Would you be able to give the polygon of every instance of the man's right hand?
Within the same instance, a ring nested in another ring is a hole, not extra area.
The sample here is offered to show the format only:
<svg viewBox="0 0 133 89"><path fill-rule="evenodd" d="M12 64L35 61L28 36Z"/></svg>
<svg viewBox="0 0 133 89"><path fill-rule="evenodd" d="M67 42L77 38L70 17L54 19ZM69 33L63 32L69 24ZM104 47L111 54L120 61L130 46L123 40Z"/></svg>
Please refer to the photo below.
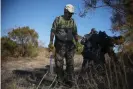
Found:
<svg viewBox="0 0 133 89"><path fill-rule="evenodd" d="M49 51L53 51L54 49L54 47L53 42L50 42L48 46L49 50Z"/></svg>

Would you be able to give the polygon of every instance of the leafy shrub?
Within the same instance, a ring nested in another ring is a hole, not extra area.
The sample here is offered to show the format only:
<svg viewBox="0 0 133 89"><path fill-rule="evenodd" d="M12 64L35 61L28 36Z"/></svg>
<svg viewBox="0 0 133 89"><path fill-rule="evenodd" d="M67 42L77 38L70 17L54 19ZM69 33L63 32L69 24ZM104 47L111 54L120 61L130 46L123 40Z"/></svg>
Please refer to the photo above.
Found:
<svg viewBox="0 0 133 89"><path fill-rule="evenodd" d="M2 57L9 56L14 56L14 53L17 46L17 43L11 40L9 37L5 36L6 37L2 37L1 40L1 53Z"/></svg>
<svg viewBox="0 0 133 89"><path fill-rule="evenodd" d="M38 40L38 33L34 31L36 30L32 29L28 28L30 27L20 27L18 28L11 30L13 31L8 32L8 36L4 37L1 38L1 40L2 46L1 44L2 52L2 56L5 57L11 56L16 57L20 56L24 57L25 56L30 57L37 56Z"/></svg>

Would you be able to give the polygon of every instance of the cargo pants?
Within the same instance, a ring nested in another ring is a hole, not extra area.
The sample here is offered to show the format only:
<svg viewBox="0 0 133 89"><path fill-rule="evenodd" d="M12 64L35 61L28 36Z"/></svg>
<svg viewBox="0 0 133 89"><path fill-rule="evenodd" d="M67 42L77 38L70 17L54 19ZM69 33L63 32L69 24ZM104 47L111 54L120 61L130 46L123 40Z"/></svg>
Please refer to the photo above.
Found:
<svg viewBox="0 0 133 89"><path fill-rule="evenodd" d="M64 42L56 41L55 44L55 61L56 69L57 77L59 82L63 82L65 78L66 81L72 81L73 80L74 66L74 59L73 59L75 51L75 44L74 46L73 42ZM64 73L63 67L64 63L64 59L65 57L66 65L66 70Z"/></svg>

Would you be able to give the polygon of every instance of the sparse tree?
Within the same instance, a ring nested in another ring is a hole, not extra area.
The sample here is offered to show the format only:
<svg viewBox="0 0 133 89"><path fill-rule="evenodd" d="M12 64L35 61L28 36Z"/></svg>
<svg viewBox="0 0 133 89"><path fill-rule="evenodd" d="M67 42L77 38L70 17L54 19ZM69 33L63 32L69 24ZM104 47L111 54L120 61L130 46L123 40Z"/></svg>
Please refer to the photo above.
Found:
<svg viewBox="0 0 133 89"><path fill-rule="evenodd" d="M112 30L116 30L114 31L121 30L128 30L126 29L130 30L133 29L133 8L132 10L133 6L133 0L83 0L84 2L84 12L81 14L80 15L81 17L86 15L86 14L89 10L93 9L95 10L97 8L106 7L110 7L112 10L112 15L111 19L112 23ZM99 5L98 3L100 2L101 4Z"/></svg>
<svg viewBox="0 0 133 89"><path fill-rule="evenodd" d="M12 30L12 31L8 33L9 38L15 42L21 47L18 48L22 48L20 50L22 51L21 55L23 56L27 56L28 55L27 51L28 53L30 47L31 48L38 47L38 36L37 31L36 33L34 29L30 29L29 27L19 27Z"/></svg>
<svg viewBox="0 0 133 89"><path fill-rule="evenodd" d="M16 42L12 41L9 37L5 36L1 38L1 54L2 58L6 56L13 56L15 52L15 50L17 46Z"/></svg>

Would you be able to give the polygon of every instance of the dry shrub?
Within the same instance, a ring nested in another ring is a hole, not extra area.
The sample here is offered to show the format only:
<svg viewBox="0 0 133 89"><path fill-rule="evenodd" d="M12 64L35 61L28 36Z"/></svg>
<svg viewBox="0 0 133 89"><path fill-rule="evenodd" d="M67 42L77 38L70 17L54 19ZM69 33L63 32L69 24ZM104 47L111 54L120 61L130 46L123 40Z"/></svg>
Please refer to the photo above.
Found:
<svg viewBox="0 0 133 89"><path fill-rule="evenodd" d="M89 64L89 66L85 72L80 74L81 75L80 77L78 76L80 78L77 78L75 84L78 84L76 85L77 89L132 89L132 87L133 87L131 83L133 82L133 77L130 75L133 75L133 71L132 72L130 71L129 73L128 69L125 65L124 60L123 62L124 58L123 60L124 57L120 57L119 59L119 63L117 63L110 58L106 59L107 61L105 65L103 66L99 66L92 63ZM133 69L130 69L132 70L133 70Z"/></svg>

